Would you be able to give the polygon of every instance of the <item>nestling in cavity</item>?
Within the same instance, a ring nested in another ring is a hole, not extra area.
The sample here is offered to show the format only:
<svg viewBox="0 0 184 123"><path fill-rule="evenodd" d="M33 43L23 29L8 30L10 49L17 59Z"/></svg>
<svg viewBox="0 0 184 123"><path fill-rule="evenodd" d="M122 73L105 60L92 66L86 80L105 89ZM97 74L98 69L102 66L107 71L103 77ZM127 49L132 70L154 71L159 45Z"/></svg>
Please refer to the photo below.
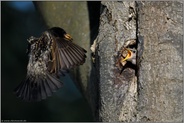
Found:
<svg viewBox="0 0 184 123"><path fill-rule="evenodd" d="M128 63L126 62L130 62L134 65L136 65L136 52L137 52L135 48L130 48L129 46L135 45L136 43L136 41L134 40L130 40L126 42L125 42L124 46L121 48L118 54L118 57L116 62L116 66L120 69L121 69Z"/></svg>

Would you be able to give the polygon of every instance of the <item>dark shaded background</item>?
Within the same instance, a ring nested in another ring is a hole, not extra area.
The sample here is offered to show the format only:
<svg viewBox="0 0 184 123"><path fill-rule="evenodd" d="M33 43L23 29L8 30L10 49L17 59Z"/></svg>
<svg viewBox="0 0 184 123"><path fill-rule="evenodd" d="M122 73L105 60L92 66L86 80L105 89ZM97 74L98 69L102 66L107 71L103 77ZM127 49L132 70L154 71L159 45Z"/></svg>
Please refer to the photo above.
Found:
<svg viewBox="0 0 184 123"><path fill-rule="evenodd" d="M1 94L1 103L2 101L1 108L2 108L1 113L1 117L2 121L5 120L15 120L38 121L83 121L92 121L92 116L91 111L85 99L81 95L72 82L69 76L62 78L65 86L47 99L40 102L30 103L24 102L17 98L13 93L14 88L23 80L26 75L26 70L28 59L26 53L27 43L27 39L31 36L38 37L46 28L46 27L40 16L35 9L32 2L26 2L30 5L25 6L24 2L1 2L1 31L2 65L1 63L2 69ZM19 6L19 4L21 9L16 9L15 4ZM21 6L24 5L24 8Z"/></svg>

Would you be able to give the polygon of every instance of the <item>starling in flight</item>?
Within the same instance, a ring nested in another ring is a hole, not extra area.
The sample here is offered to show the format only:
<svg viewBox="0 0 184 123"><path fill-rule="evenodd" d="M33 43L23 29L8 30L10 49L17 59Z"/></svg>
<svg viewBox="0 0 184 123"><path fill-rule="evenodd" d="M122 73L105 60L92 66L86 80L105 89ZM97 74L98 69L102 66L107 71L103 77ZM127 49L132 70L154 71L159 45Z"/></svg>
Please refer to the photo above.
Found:
<svg viewBox="0 0 184 123"><path fill-rule="evenodd" d="M28 40L29 43L28 46L27 52L29 57L29 61L27 67L27 73L26 77L14 91L17 97L21 98L22 100L29 101L39 101L43 99L46 99L47 97L53 95L51 94L63 86L61 81L60 83L59 76L65 75L64 74L70 69L80 65L84 64L86 56L86 54L85 56L86 50L75 44L71 41L73 40L70 35L65 32L62 28L56 27L54 27L47 30L38 38L31 36Z"/></svg>

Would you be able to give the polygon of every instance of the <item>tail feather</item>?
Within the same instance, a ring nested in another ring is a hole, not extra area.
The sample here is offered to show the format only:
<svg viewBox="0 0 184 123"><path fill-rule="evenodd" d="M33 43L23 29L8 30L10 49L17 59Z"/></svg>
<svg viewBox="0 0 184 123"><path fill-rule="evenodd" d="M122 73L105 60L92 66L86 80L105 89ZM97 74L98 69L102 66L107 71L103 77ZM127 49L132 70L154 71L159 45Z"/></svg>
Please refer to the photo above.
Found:
<svg viewBox="0 0 184 123"><path fill-rule="evenodd" d="M45 99L50 96L51 96L53 92L54 92L60 88L62 87L62 83L54 76L48 74L50 73L48 73L47 72L46 77L45 79L44 76L39 76L39 78L35 79L32 78L30 79L29 75L24 82L23 80L21 83L14 91L17 97L21 98L22 100L29 101L39 101L43 99Z"/></svg>
<svg viewBox="0 0 184 123"><path fill-rule="evenodd" d="M15 90L17 97L21 97L21 96L23 93L24 92L26 83L22 81L20 84Z"/></svg>
<svg viewBox="0 0 184 123"><path fill-rule="evenodd" d="M23 97L27 97L30 98L29 95L29 88L27 84L25 82L25 86L22 88L25 88L24 91L23 90L21 94L23 94Z"/></svg>
<svg viewBox="0 0 184 123"><path fill-rule="evenodd" d="M52 84L52 86L50 86L54 89L52 90L56 90L62 87L62 85L56 81L55 82L55 78L54 78L49 74L47 75L49 80L50 80L50 84Z"/></svg>
<svg viewBox="0 0 184 123"><path fill-rule="evenodd" d="M46 99L47 97L46 90L44 85L44 81L43 80L40 84L41 91L40 91L42 99Z"/></svg>
<svg viewBox="0 0 184 123"><path fill-rule="evenodd" d="M51 96L52 94L52 90L50 86L49 85L48 80L46 81L44 81L44 85L46 92L47 97ZM54 91L54 90L53 89L53 91Z"/></svg>

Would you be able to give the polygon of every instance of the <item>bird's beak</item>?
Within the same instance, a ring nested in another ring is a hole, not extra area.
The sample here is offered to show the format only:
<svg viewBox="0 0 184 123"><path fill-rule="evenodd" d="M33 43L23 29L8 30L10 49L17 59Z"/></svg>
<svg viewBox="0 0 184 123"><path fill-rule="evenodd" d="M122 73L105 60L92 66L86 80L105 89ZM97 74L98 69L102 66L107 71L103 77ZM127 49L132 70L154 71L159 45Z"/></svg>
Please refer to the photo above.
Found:
<svg viewBox="0 0 184 123"><path fill-rule="evenodd" d="M71 41L73 40L71 36L70 35L66 33L65 35L64 33L64 38Z"/></svg>
<svg viewBox="0 0 184 123"><path fill-rule="evenodd" d="M130 50L126 48L127 52L128 50L127 56L121 61L125 61L131 58L133 54Z"/></svg>

